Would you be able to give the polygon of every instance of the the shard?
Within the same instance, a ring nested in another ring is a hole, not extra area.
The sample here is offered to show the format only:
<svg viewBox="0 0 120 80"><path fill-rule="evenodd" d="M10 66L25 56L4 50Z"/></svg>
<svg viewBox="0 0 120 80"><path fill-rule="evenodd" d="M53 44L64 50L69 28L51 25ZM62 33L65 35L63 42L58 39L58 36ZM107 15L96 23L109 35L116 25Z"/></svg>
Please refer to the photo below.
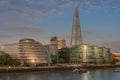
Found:
<svg viewBox="0 0 120 80"><path fill-rule="evenodd" d="M78 45L82 44L82 37L81 30L79 16L78 7L79 6L75 5L75 9L74 13L73 22L72 28L71 41L70 46Z"/></svg>

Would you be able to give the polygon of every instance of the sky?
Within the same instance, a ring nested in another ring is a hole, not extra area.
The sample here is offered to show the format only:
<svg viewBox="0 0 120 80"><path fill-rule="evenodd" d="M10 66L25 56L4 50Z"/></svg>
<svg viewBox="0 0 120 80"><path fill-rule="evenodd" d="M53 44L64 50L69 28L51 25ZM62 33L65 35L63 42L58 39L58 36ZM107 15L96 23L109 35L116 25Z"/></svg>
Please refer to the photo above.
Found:
<svg viewBox="0 0 120 80"><path fill-rule="evenodd" d="M67 43L67 46L69 46L70 42L72 28L72 24L74 12L74 5L77 4L79 9L79 14L81 27L83 40L84 44L98 45L107 47L111 48L112 53L113 52L120 52L120 35L119 37L120 31L120 0L0 0L0 45L11 43L15 43L19 42L20 39L26 38L30 38L40 42L43 44L50 44L50 38L53 36L58 36L58 39L66 39Z"/></svg>

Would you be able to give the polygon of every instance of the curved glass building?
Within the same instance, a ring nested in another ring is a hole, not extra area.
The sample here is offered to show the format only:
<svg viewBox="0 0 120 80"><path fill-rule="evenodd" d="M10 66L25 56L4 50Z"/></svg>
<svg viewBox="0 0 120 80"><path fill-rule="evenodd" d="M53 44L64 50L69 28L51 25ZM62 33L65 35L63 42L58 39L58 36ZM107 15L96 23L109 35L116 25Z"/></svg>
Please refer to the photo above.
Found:
<svg viewBox="0 0 120 80"><path fill-rule="evenodd" d="M47 51L45 47L40 43L32 39L22 39L19 41L19 45L20 55L22 65L48 65L46 64L51 63L51 60L50 55Z"/></svg>

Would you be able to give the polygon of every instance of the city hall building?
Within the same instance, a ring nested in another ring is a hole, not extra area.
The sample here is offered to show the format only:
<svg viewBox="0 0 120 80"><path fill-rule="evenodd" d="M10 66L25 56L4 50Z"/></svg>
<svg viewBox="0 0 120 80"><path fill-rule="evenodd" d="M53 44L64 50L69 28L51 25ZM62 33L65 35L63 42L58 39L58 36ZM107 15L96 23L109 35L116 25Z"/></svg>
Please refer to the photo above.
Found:
<svg viewBox="0 0 120 80"><path fill-rule="evenodd" d="M21 39L19 42L19 46L20 54L19 52L20 56L22 65L48 65L46 64L51 63L51 60L50 55L47 51L45 47L40 43L32 39Z"/></svg>

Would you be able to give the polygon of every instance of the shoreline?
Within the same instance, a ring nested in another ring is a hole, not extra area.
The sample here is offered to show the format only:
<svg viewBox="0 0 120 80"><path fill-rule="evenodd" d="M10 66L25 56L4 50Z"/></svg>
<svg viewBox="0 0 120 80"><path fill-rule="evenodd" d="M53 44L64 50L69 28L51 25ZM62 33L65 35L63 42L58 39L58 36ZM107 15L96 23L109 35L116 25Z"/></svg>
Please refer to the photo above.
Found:
<svg viewBox="0 0 120 80"><path fill-rule="evenodd" d="M0 74L3 73L18 73L29 72L33 72L46 71L62 70L72 70L76 68L81 69L86 69L91 70L102 69L115 68L116 68L120 67L120 65L106 64L102 65L104 64L99 64L101 65L90 65L76 66L53 66L39 67L22 67L24 66L16 67L0 67Z"/></svg>

